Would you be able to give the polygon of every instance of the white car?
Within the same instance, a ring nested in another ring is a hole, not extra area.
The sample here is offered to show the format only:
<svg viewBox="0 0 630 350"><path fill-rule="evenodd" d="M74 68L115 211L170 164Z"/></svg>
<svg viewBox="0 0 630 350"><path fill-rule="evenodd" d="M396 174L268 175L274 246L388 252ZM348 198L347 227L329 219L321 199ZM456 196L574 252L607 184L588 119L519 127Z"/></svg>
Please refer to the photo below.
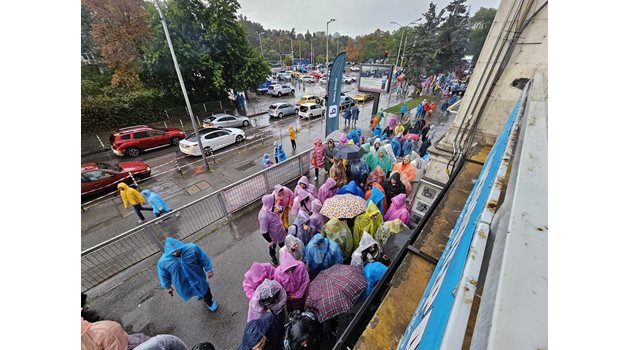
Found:
<svg viewBox="0 0 630 350"><path fill-rule="evenodd" d="M322 116L323 114L323 109L321 105L313 103L306 103L299 106L299 112L298 114L300 118L312 118L316 116Z"/></svg>
<svg viewBox="0 0 630 350"><path fill-rule="evenodd" d="M315 83L316 81L317 80L313 77L311 76L307 76L303 78L303 82L308 83Z"/></svg>
<svg viewBox="0 0 630 350"><path fill-rule="evenodd" d="M283 95L294 95L295 91L293 87L289 85L280 84L276 84L274 85L270 85L268 88L268 94L270 95L279 97Z"/></svg>
<svg viewBox="0 0 630 350"><path fill-rule="evenodd" d="M321 84L325 84L327 83L327 79L326 77L322 77L321 79L320 77L319 83Z"/></svg>
<svg viewBox="0 0 630 350"><path fill-rule="evenodd" d="M351 84L353 81L352 77L348 76L345 76L344 74L343 79L344 83L349 84Z"/></svg>
<svg viewBox="0 0 630 350"><path fill-rule="evenodd" d="M228 114L224 113L220 113L209 117L203 120L203 128L222 127L246 127L251 124L249 118L245 116L235 116Z"/></svg>
<svg viewBox="0 0 630 350"><path fill-rule="evenodd" d="M356 66L352 66L350 69L351 71L356 72L360 71L360 67Z"/></svg>
<svg viewBox="0 0 630 350"><path fill-rule="evenodd" d="M245 133L241 129L231 128L225 128L221 129L213 128L204 128L199 130L199 134L201 135L202 147L206 155L210 155L220 149L233 144L242 142L245 138ZM182 153L194 156L201 156L201 155L198 145L196 133L192 133L179 142L179 148Z"/></svg>

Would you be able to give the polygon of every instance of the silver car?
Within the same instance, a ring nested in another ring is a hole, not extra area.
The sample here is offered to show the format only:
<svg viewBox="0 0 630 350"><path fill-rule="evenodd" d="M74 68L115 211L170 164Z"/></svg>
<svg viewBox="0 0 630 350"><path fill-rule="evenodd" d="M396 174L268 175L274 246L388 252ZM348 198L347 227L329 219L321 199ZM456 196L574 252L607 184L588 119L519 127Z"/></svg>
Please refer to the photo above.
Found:
<svg viewBox="0 0 630 350"><path fill-rule="evenodd" d="M245 116L235 116L224 113L220 113L209 117L203 120L203 127L205 128L218 127L216 128L231 127L246 127L251 124L249 118Z"/></svg>
<svg viewBox="0 0 630 350"><path fill-rule="evenodd" d="M268 110L268 114L272 117L282 118L287 115L296 114L298 113L298 107L291 103L279 102L271 105Z"/></svg>

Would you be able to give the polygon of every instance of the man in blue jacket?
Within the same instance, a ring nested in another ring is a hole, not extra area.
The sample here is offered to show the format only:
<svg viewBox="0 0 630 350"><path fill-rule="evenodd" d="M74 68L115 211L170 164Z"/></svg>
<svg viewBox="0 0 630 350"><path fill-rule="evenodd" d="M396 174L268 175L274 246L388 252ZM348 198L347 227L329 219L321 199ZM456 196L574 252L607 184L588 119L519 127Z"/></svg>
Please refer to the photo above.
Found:
<svg viewBox="0 0 630 350"><path fill-rule="evenodd" d="M203 299L207 305L208 309L213 312L218 309L218 303L214 300L206 277L209 279L213 277L212 262L209 256L198 246L193 243L186 244L172 237L167 237L164 246L164 252L158 261L157 266L157 270L161 285L172 297L174 288L185 302L194 296L199 300Z"/></svg>

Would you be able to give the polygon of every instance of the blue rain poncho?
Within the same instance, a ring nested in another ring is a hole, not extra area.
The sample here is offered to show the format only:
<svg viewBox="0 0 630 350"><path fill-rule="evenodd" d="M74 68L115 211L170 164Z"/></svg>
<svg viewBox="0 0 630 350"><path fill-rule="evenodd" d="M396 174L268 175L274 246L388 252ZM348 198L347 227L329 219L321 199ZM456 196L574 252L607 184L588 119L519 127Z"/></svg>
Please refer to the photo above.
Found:
<svg viewBox="0 0 630 350"><path fill-rule="evenodd" d="M279 144L276 149L275 155L278 159L278 162L282 162L282 161L286 160L286 154L283 148L282 144Z"/></svg>
<svg viewBox="0 0 630 350"><path fill-rule="evenodd" d="M402 149L403 147L403 156L411 155L411 153L413 149L413 144L414 144L413 140L412 140L408 138L408 139L405 140Z"/></svg>
<svg viewBox="0 0 630 350"><path fill-rule="evenodd" d="M382 137L382 129L380 125L381 124L377 124L373 130L372 129L373 137L380 138Z"/></svg>
<svg viewBox="0 0 630 350"><path fill-rule="evenodd" d="M192 243L186 244L172 237L167 237L165 242L163 255L159 259L157 265L157 270L160 283L162 288L170 288L172 285L185 302L194 296L201 300L210 287L206 278L206 272L212 271L213 266L210 257L198 246ZM177 250L181 250L180 256L176 257L171 254Z"/></svg>
<svg viewBox="0 0 630 350"><path fill-rule="evenodd" d="M370 196L367 200L366 203L373 202L377 207L380 211L382 215L385 215L384 204L385 195L384 194L380 189L375 186L373 186L371 191Z"/></svg>
<svg viewBox="0 0 630 350"><path fill-rule="evenodd" d="M369 169L365 160L361 159L355 159L357 160L352 160L348 162L348 166L350 170L350 175L348 179L349 180L353 181L358 184L364 184L369 174Z"/></svg>
<svg viewBox="0 0 630 350"><path fill-rule="evenodd" d="M151 191L148 189L144 189L141 193L146 199L149 204L151 205L153 212L157 217L161 213L167 213L172 210L164 200L160 197L158 193Z"/></svg>
<svg viewBox="0 0 630 350"><path fill-rule="evenodd" d="M324 237L323 235L318 233L318 234L314 236L304 250L305 262L308 267L311 280L320 272L336 264L342 264L344 260L344 256L340 247L336 242Z"/></svg>
<svg viewBox="0 0 630 350"><path fill-rule="evenodd" d="M368 284L364 292L366 298L370 294L376 285L384 275L387 269L387 266L380 262L370 262L365 264L363 268L364 275L366 279Z"/></svg>
<svg viewBox="0 0 630 350"><path fill-rule="evenodd" d="M364 197L364 191L357 185L355 181L350 181L349 183L341 187L337 192L337 194L352 194L358 196L362 198Z"/></svg>
<svg viewBox="0 0 630 350"><path fill-rule="evenodd" d="M393 137L390 143L394 154L396 157L400 156L401 151L400 153L402 147L400 143L396 137Z"/></svg>

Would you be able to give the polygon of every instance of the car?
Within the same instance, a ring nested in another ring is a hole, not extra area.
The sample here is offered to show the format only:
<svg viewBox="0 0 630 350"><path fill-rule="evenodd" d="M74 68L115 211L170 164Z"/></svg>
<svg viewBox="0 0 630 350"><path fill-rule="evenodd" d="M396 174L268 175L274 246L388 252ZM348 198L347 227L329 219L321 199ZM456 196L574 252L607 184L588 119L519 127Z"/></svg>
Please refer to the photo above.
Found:
<svg viewBox="0 0 630 350"><path fill-rule="evenodd" d="M298 114L300 118L312 118L316 116L322 116L324 108L320 105L315 103L306 103L304 104L299 106L299 112Z"/></svg>
<svg viewBox="0 0 630 350"><path fill-rule="evenodd" d="M132 183L133 180L129 177L130 173L138 178L144 178L149 177L151 173L151 169L146 163L139 161L126 161L128 162L112 163L106 162L86 163L81 165L81 196L82 200L90 196L105 192L109 192L116 189L117 185L122 182Z"/></svg>
<svg viewBox="0 0 630 350"><path fill-rule="evenodd" d="M327 78L325 77L321 78L319 80L320 85L321 84L326 84L327 82Z"/></svg>
<svg viewBox="0 0 630 350"><path fill-rule="evenodd" d="M207 128L212 127L222 128L223 127L248 127L251 123L249 118L245 116L234 116L229 114L223 113L213 115L203 120L203 127Z"/></svg>
<svg viewBox="0 0 630 350"><path fill-rule="evenodd" d="M234 128L225 128L221 129L211 128L205 128L198 131L201 137L203 150L206 155L210 155L220 149L236 143L242 142L245 138L245 134L243 130ZM195 156L201 156L198 145L198 140L197 135L193 132L184 139L180 141L179 146L180 151L185 154Z"/></svg>
<svg viewBox="0 0 630 350"><path fill-rule="evenodd" d="M349 69L353 72L358 72L360 71L360 67L358 66L353 66Z"/></svg>
<svg viewBox="0 0 630 350"><path fill-rule="evenodd" d="M349 107L353 107L355 105L355 101L352 97L346 96L341 96L340 99L340 109L343 110Z"/></svg>
<svg viewBox="0 0 630 350"><path fill-rule="evenodd" d="M314 78L319 79L323 77L324 75L322 73L315 71L313 71L308 74Z"/></svg>
<svg viewBox="0 0 630 350"><path fill-rule="evenodd" d="M311 76L305 76L302 80L303 82L308 83L315 83L317 81L316 78L315 78Z"/></svg>
<svg viewBox="0 0 630 350"><path fill-rule="evenodd" d="M276 76L276 78L280 81L289 81L293 78L292 77L290 74L286 73L278 73Z"/></svg>
<svg viewBox="0 0 630 350"><path fill-rule="evenodd" d="M119 156L137 157L142 152L173 145L175 146L185 137L185 133L181 130L177 128L155 128L144 125L123 128L117 130L111 134L109 139L112 151Z"/></svg>
<svg viewBox="0 0 630 350"><path fill-rule="evenodd" d="M312 103L321 104L323 100L322 98L316 95L303 95L297 102L296 100L296 105L299 105L307 103Z"/></svg>
<svg viewBox="0 0 630 350"><path fill-rule="evenodd" d="M353 98L357 103L364 103L370 100L373 100L374 98L375 97L371 94L367 93L358 93L354 95Z"/></svg>
<svg viewBox="0 0 630 350"><path fill-rule="evenodd" d="M301 74L301 72L297 71L290 71L287 73L291 76L290 77L294 78L298 78Z"/></svg>
<svg viewBox="0 0 630 350"><path fill-rule="evenodd" d="M278 102L273 104L269 107L268 112L269 116L274 117L283 118L283 116L294 114L298 114L299 110L297 106L291 103L282 102Z"/></svg>
<svg viewBox="0 0 630 350"><path fill-rule="evenodd" d="M345 76L344 74L343 78L343 82L347 84L351 84L353 82L352 77L348 76Z"/></svg>
<svg viewBox="0 0 630 350"><path fill-rule="evenodd" d="M268 89L268 94L271 95L279 97L283 95L294 95L295 91L294 88L288 85L274 84L275 85L270 85Z"/></svg>

